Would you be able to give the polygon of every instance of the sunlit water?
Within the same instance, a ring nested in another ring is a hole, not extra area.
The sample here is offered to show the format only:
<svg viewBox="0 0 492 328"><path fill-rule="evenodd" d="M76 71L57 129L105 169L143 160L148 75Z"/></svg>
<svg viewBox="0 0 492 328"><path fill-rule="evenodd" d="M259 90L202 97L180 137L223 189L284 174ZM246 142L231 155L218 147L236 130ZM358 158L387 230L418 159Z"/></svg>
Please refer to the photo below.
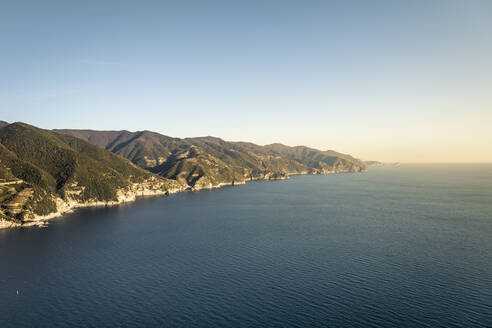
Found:
<svg viewBox="0 0 492 328"><path fill-rule="evenodd" d="M155 327L492 327L492 165L403 165L370 169L368 173L319 176L297 176L288 181L254 182L241 186L141 200L130 205L101 209L84 209L51 222L47 228L29 228L0 231L0 327Z"/></svg>

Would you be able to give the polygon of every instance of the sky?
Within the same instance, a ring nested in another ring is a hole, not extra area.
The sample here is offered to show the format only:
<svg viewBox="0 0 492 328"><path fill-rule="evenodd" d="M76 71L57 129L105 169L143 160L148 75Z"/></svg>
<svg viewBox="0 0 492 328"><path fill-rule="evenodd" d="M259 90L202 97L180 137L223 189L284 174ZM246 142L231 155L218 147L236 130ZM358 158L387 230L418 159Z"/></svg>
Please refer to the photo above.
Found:
<svg viewBox="0 0 492 328"><path fill-rule="evenodd" d="M44 128L73 128L105 130L150 130L175 137L216 136L232 141L248 141L260 144L278 142L290 145L305 145L324 150L332 149L364 159L388 162L492 162L492 1L456 0L402 1L397 0L289 1L250 0L246 1L149 1L1 0L0 5L0 120L25 122Z"/></svg>

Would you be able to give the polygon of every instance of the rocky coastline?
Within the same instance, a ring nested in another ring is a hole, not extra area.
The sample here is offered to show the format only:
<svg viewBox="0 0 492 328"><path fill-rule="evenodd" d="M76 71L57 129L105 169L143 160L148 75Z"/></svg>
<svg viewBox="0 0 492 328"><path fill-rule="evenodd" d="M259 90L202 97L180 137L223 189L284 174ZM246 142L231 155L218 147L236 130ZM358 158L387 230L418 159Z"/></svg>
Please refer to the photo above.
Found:
<svg viewBox="0 0 492 328"><path fill-rule="evenodd" d="M154 189L147 184L136 184L129 190L118 190L117 200L109 201L95 201L81 202L74 199L64 200L58 197L55 199L57 211L51 213L46 215L33 215L20 222L0 219L0 229L27 227L35 226L40 227L46 226L49 220L61 217L66 214L71 213L78 208L95 207L102 207L115 206L135 201L140 197L157 196L164 196L185 191L195 191L216 189L227 186L236 186L243 185L250 181L265 181L288 180L290 176L301 175L323 175L341 173L351 173L364 172L365 170L358 171L342 170L331 170L333 171L311 172L306 171L302 172L292 172L281 175L274 175L252 176L239 181L223 182L217 184L197 185L192 187L188 186L183 186L179 188L168 189L164 190L160 189Z"/></svg>
<svg viewBox="0 0 492 328"><path fill-rule="evenodd" d="M30 217L26 218L21 222L0 219L0 229L36 226L41 227L46 225L49 220L60 217L66 214L71 213L77 208L96 207L104 207L120 205L126 203L132 202L142 197L155 196L163 196L179 192L185 190L184 188L180 188L164 190L156 189L143 188L135 190L119 190L117 200L109 201L92 201L82 202L72 199L68 200L64 200L58 197L55 199L57 210L46 215L39 215L31 214Z"/></svg>
<svg viewBox="0 0 492 328"><path fill-rule="evenodd" d="M25 123L17 122L0 127L0 229L5 228L42 225L47 221L81 207L112 206L133 201L139 196L155 196L188 190L193 191L239 185L256 180L283 180L298 174L325 174L366 171L366 164L351 156L330 150L322 151L303 146L292 147L279 144L261 146L245 142L228 142L216 137L173 138L148 131L135 132L119 131L65 130L57 132L41 129Z"/></svg>

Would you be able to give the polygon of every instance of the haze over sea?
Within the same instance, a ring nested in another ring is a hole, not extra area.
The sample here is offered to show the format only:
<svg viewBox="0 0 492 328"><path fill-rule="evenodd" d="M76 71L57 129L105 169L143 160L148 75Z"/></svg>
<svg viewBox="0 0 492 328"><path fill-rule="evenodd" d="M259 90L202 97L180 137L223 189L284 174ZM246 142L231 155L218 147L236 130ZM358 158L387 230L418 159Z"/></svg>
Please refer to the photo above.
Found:
<svg viewBox="0 0 492 328"><path fill-rule="evenodd" d="M252 182L240 187L228 187L217 190L181 193L161 198L148 198L120 207L84 209L51 222L47 228L26 228L0 231L0 326L4 328L42 326L73 327L129 327L138 326L193 327L492 327L492 164L436 164L372 167L367 173L318 176L296 176L286 181Z"/></svg>

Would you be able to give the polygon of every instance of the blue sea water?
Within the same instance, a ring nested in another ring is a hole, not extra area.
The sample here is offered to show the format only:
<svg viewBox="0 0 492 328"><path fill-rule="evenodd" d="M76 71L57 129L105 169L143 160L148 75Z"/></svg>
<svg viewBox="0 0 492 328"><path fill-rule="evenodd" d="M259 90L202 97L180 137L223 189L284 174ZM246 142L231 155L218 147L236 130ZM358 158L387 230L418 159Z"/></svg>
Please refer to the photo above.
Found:
<svg viewBox="0 0 492 328"><path fill-rule="evenodd" d="M252 182L243 186L176 194L168 197L143 199L131 204L112 208L84 209L51 222L48 227L0 230L0 327L391 327L492 327L492 165L410 165L375 167L365 173L318 176L297 176L288 181Z"/></svg>

